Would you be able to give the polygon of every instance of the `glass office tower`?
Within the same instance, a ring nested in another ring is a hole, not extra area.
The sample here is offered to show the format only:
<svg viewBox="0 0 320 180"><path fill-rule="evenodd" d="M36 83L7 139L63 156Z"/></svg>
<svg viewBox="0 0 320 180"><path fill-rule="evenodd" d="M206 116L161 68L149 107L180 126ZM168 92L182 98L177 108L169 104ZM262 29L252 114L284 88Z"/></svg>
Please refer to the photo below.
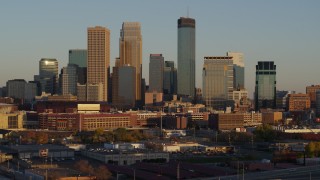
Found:
<svg viewBox="0 0 320 180"><path fill-rule="evenodd" d="M257 66L256 64L256 73L255 94L255 108L256 110L260 110L262 108L275 108L276 106L276 66L273 61L259 61Z"/></svg>
<svg viewBox="0 0 320 180"><path fill-rule="evenodd" d="M178 21L178 95L191 96L193 99L195 95L195 20L191 18L187 18L181 17Z"/></svg>
<svg viewBox="0 0 320 180"><path fill-rule="evenodd" d="M220 110L224 110L228 106L233 106L232 100L233 96L233 62L232 57L223 56L221 57L204 57L203 74L203 99L206 106L215 109Z"/></svg>

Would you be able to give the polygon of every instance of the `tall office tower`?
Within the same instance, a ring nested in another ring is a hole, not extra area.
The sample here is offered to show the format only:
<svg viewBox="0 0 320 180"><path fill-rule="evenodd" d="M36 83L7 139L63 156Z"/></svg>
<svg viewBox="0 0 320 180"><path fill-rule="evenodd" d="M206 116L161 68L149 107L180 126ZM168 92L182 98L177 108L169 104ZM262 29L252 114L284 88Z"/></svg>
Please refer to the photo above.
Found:
<svg viewBox="0 0 320 180"><path fill-rule="evenodd" d="M88 30L88 42L87 46L88 52L87 51L88 56L87 67L87 84L88 84L92 85L101 83L102 85L102 91L103 96L102 97L102 101L107 101L107 97L108 93L107 90L109 74L110 58L110 30L104 27L97 26L95 27L89 27ZM99 97L95 97L97 98L89 98L92 99L99 99ZM99 92L97 95L100 94Z"/></svg>
<svg viewBox="0 0 320 180"><path fill-rule="evenodd" d="M319 89L320 91L320 85L310 85L312 86L307 86L306 89L306 94L309 94L311 101L311 107L314 108L316 107L316 93Z"/></svg>
<svg viewBox="0 0 320 180"><path fill-rule="evenodd" d="M190 96L194 99L195 93L195 20L191 18L187 18L181 17L178 20L178 79L178 94L181 95Z"/></svg>
<svg viewBox="0 0 320 180"><path fill-rule="evenodd" d="M120 66L120 58L116 58L115 61L115 66L113 67L112 76L112 104L114 105L118 105L119 103L118 91L119 87L119 75L118 70Z"/></svg>
<svg viewBox="0 0 320 180"><path fill-rule="evenodd" d="M163 92L163 83L164 65L164 57L161 55L163 54L150 54L149 71L149 92Z"/></svg>
<svg viewBox="0 0 320 180"><path fill-rule="evenodd" d="M164 70L163 84L164 94L169 94L174 95L172 94L177 94L177 70L174 66L174 61L165 61Z"/></svg>
<svg viewBox="0 0 320 180"><path fill-rule="evenodd" d="M77 95L77 84L78 78L77 73L78 65L74 64L68 64L68 66L67 67L63 67L62 72L62 94L65 95L71 94L73 95Z"/></svg>
<svg viewBox="0 0 320 180"><path fill-rule="evenodd" d="M83 49L72 49L70 50L69 51L69 64L73 64L78 65L77 72L78 79L78 83L82 84L86 84L87 78L87 50Z"/></svg>
<svg viewBox="0 0 320 180"><path fill-rule="evenodd" d="M39 82L40 82L41 88L41 92L49 93L52 94L56 94L58 91L58 62L56 59L52 59L44 58L39 61L39 75L36 75L34 79Z"/></svg>
<svg viewBox="0 0 320 180"><path fill-rule="evenodd" d="M234 83L233 85L234 89L244 89L245 85L244 76L244 69L245 71L244 64L243 53L235 52L227 52L227 56L232 57L233 61L234 77Z"/></svg>
<svg viewBox="0 0 320 180"><path fill-rule="evenodd" d="M119 39L120 47L120 66L127 66L127 65L131 66L135 68L135 89L136 87L135 94L136 92L135 98L136 102L141 102L141 90L142 68L142 43L141 26L139 22L125 22L122 24L122 28L120 31L120 41Z"/></svg>
<svg viewBox="0 0 320 180"><path fill-rule="evenodd" d="M273 61L259 61L257 66L256 64L256 74L255 95L255 108L256 110L260 110L260 108L275 108L276 106L276 66Z"/></svg>
<svg viewBox="0 0 320 180"><path fill-rule="evenodd" d="M232 106L233 90L233 62L232 57L225 56L227 57L221 56L223 57L204 57L203 74L203 99L206 106L211 107L215 109L224 109L228 106Z"/></svg>
<svg viewBox="0 0 320 180"><path fill-rule="evenodd" d="M134 107L136 103L136 91L135 93L136 88L136 84L134 80L135 80L136 68L132 66L126 65L128 66L123 66L119 67L118 72L118 83L119 81L118 88L118 98L119 105L124 106Z"/></svg>

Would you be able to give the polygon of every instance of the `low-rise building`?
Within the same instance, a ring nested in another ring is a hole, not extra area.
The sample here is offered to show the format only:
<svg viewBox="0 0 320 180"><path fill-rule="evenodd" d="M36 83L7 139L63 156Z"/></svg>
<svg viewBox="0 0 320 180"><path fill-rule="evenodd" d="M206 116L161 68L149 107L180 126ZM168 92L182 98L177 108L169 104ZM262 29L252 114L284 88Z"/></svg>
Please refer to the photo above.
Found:
<svg viewBox="0 0 320 180"><path fill-rule="evenodd" d="M222 130L222 131L226 130L230 131L231 130L235 130L236 128L240 128L244 127L244 114L240 113L220 113L218 114L210 114L209 117L209 128L210 128L218 130Z"/></svg>
<svg viewBox="0 0 320 180"><path fill-rule="evenodd" d="M289 111L304 111L310 109L311 105L311 103L310 96L307 94L289 94Z"/></svg>
<svg viewBox="0 0 320 180"><path fill-rule="evenodd" d="M282 122L283 118L282 114L283 116L283 113L281 112L263 112L262 115L262 123L267 124L276 125Z"/></svg>

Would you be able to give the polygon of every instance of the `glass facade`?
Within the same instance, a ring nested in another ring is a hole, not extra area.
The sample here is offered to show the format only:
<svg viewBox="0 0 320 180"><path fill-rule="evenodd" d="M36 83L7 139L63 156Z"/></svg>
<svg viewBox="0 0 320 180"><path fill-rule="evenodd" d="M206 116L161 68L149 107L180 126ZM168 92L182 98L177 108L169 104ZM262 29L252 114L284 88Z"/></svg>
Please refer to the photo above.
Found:
<svg viewBox="0 0 320 180"><path fill-rule="evenodd" d="M261 108L275 108L276 106L276 66L273 61L259 61L257 66L256 64L256 75L255 96L255 105L257 111Z"/></svg>
<svg viewBox="0 0 320 180"><path fill-rule="evenodd" d="M185 18L181 17L178 21L178 76L178 94L180 95L184 95L194 97L195 95L195 20L191 18Z"/></svg>
<svg viewBox="0 0 320 180"><path fill-rule="evenodd" d="M227 52L227 56L228 56L232 57L233 61L234 78L234 82L233 85L234 89L244 89L245 85L244 70L245 70L244 65L243 53L237 52Z"/></svg>
<svg viewBox="0 0 320 180"><path fill-rule="evenodd" d="M73 50L69 50L69 64L75 64L79 66L79 67L83 67L83 68L87 67L87 50L83 49L71 49Z"/></svg>
<svg viewBox="0 0 320 180"><path fill-rule="evenodd" d="M204 102L207 107L211 107L215 109L225 109L225 107L230 105L233 97L233 62L232 57L204 57L203 74L203 98Z"/></svg>
<svg viewBox="0 0 320 180"><path fill-rule="evenodd" d="M39 81L41 85L41 91L44 92L54 94L58 92L58 61L55 59L48 59L44 58L39 61L39 76L35 76L38 77L34 80L37 81Z"/></svg>
<svg viewBox="0 0 320 180"><path fill-rule="evenodd" d="M165 61L164 74L164 79L163 84L164 92L165 94L169 94L174 95L172 94L177 94L177 70L174 66L174 62L172 61Z"/></svg>

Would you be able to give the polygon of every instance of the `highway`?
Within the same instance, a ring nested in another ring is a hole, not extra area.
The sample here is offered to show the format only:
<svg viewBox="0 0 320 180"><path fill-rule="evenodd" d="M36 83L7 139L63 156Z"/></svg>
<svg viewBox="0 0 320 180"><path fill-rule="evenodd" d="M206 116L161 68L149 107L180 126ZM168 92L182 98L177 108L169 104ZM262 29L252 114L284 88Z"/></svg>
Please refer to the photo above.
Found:
<svg viewBox="0 0 320 180"><path fill-rule="evenodd" d="M248 173L230 176L217 177L211 178L200 178L203 180L243 180L241 179L248 180L267 180L265 179L272 180L301 180L309 180L309 179L313 180L320 179L320 165L315 165L317 166L309 166L299 167L286 169L267 171L251 173ZM195 180L197 179L196 177Z"/></svg>

